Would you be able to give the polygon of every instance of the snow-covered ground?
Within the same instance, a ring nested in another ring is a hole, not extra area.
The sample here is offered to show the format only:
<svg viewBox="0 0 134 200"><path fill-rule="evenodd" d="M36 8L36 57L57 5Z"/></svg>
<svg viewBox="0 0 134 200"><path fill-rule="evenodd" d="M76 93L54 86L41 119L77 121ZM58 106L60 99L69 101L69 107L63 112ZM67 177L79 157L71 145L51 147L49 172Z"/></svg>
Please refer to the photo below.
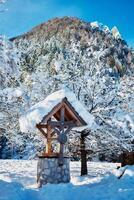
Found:
<svg viewBox="0 0 134 200"><path fill-rule="evenodd" d="M116 164L107 163L91 162L88 163L88 176L81 177L79 176L80 172L80 162L71 162L71 182L67 184L48 184L38 189L36 185L36 171L37 161L7 160L0 160L0 200L91 200L134 200L134 167L128 167L121 179L118 179L117 176L119 173L116 169Z"/></svg>

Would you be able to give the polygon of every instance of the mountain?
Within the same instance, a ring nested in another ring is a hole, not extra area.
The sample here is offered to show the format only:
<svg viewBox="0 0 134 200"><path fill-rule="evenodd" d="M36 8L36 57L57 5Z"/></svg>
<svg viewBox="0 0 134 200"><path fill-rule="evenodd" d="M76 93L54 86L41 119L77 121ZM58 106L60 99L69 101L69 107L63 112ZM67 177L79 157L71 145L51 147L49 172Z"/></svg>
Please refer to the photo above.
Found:
<svg viewBox="0 0 134 200"><path fill-rule="evenodd" d="M101 24L97 22L92 22L90 23L84 22L76 18L69 17L57 18L53 19L34 28L29 32L23 35L10 39L15 42L19 48L28 52L28 55L23 54L23 64L27 66L27 72L35 68L36 68L36 63L40 62L41 57L45 57L48 55L51 57L55 52L62 53L67 52L70 46L74 54L78 55L79 50L83 54L88 53L88 59L92 60L92 57L97 56L99 61L99 62L106 63L112 68L113 73L118 72L120 76L129 68L133 67L133 57L131 49L127 45L127 44L121 37L119 32L117 28L115 27L110 31L108 27ZM30 49L31 45L33 49L31 53ZM39 58L34 58L36 54ZM77 56L79 60L81 55ZM53 58L50 62L50 65L53 61Z"/></svg>
<svg viewBox="0 0 134 200"><path fill-rule="evenodd" d="M65 86L72 90L76 95L77 98L86 106L88 111L95 117L96 122L98 125L98 130L94 131L90 130L85 130L88 134L87 141L87 150L94 155L90 157L96 156L100 159L107 160L117 160L118 155L123 151L132 151L134 148L133 142L134 138L134 114L133 110L134 90L133 76L134 70L134 54L133 50L129 48L126 42L122 38L117 28L115 27L111 30L106 26L97 22L85 22L79 19L71 17L64 17L62 18L56 18L43 23L24 34L10 39L11 43L14 45L18 52L19 60L18 67L19 71L19 75L18 79L19 83L19 88L22 92L21 103L19 104L18 115L19 116L28 110L27 109L39 101L44 99L47 95ZM17 147L17 156L21 151L21 156L29 158L31 154L36 155L37 150L42 148L39 143L42 139L37 137L38 133L31 133L28 135L25 133L19 133L22 140L20 151ZM71 153L74 157L79 150L79 132L78 134L71 132L69 144L69 148ZM13 134L18 137L19 129L19 123L17 124L18 130ZM17 123L19 117L15 117Z"/></svg>

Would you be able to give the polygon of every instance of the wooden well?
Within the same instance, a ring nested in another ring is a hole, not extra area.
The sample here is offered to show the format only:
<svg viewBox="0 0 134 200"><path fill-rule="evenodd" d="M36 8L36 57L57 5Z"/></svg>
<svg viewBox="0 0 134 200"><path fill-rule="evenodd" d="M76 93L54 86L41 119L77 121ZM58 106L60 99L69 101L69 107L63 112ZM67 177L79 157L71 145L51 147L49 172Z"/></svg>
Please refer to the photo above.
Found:
<svg viewBox="0 0 134 200"><path fill-rule="evenodd" d="M38 167L37 172L38 170L37 180L42 184L44 184L48 182L53 183L65 182L69 182L70 178L69 163L69 159L65 157L64 152L64 146L67 141L68 134L72 128L81 126L86 125L88 125L86 123L79 115L68 101L67 98L63 98L61 102L56 105L47 115L45 115L40 123L36 124L36 126L44 136L47 140L45 152L43 152L41 156L39 158ZM52 144L53 140L56 140L59 144L60 145L59 152L53 152L52 148ZM59 177L61 178L55 178L57 177L55 176ZM56 177L54 178L51 177Z"/></svg>

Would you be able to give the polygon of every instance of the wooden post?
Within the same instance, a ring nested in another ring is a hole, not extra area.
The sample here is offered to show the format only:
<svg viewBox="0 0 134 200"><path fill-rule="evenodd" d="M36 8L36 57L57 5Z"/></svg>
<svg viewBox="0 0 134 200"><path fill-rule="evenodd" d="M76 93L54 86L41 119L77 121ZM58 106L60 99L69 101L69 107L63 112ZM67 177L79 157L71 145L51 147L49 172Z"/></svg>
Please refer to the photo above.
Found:
<svg viewBox="0 0 134 200"><path fill-rule="evenodd" d="M81 177L83 175L87 175L87 153L85 147L85 140L86 136L85 135L81 133L80 144L81 142L80 146L81 144Z"/></svg>
<svg viewBox="0 0 134 200"><path fill-rule="evenodd" d="M61 108L60 117L61 124L61 128L60 132L61 130L60 135L61 133L64 134L64 121L65 115L64 117L65 113L65 108L63 107ZM59 165L63 165L63 158L64 148L64 144L60 143L60 147L59 158Z"/></svg>
<svg viewBox="0 0 134 200"><path fill-rule="evenodd" d="M46 149L46 153L49 155L51 155L52 151L51 153L51 141L52 143L51 138L51 128L49 124L47 127L47 140Z"/></svg>
<svg viewBox="0 0 134 200"><path fill-rule="evenodd" d="M64 148L64 144L60 144L60 148L59 157L59 165L63 165L63 158Z"/></svg>
<svg viewBox="0 0 134 200"><path fill-rule="evenodd" d="M61 108L60 119L61 123L65 124L64 123L65 113L65 108L63 107ZM64 126L63 127L64 129Z"/></svg>

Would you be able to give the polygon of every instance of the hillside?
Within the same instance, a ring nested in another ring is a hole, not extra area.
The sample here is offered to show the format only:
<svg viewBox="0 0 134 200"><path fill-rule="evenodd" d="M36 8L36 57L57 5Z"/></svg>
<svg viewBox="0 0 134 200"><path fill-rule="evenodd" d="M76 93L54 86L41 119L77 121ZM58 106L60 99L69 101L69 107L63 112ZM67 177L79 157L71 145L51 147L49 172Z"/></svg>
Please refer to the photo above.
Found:
<svg viewBox="0 0 134 200"><path fill-rule="evenodd" d="M14 155L30 158L30 154L34 157L39 149L41 149L37 133L32 133L28 135L24 133L20 133L18 120L19 116L23 113L30 107L39 101L44 99L47 95L65 86L67 87L75 93L77 98L86 106L88 111L94 116L98 125L98 131L86 130L88 132L87 145L87 150L94 155L89 155L89 158L94 157L104 160L116 160L121 152L127 150L132 151L134 147L133 145L134 135L134 112L133 108L134 92L133 72L134 68L134 52L128 47L126 42L122 39L117 28L115 27L110 31L108 27L96 22L88 23L76 18L68 17L63 18L55 18L34 28L26 34L11 39L11 42L17 49L20 61L18 66L19 70L18 85L22 93L21 100L19 97L19 105L16 116L17 126L17 131L12 129L14 138L19 138L20 144L17 144L16 154ZM69 147L71 155L75 156L79 151L79 135L74 137L73 131L70 136Z"/></svg>
<svg viewBox="0 0 134 200"><path fill-rule="evenodd" d="M73 52L75 59L79 60L82 58L86 57L86 66L87 68L91 66L91 61L94 59L100 63L107 65L112 69L112 73L118 73L121 75L129 69L133 68L134 63L134 56L131 50L127 45L127 44L121 37L119 32L117 28L115 27L110 31L108 27L101 24L97 22L90 23L84 22L79 19L70 17L65 17L63 18L57 18L53 19L34 28L29 32L25 34L12 39L16 44L22 51L22 57L23 65L27 65L26 70L31 71L37 68L36 63L39 66L40 63L46 65L45 61L45 57L49 56L48 57L50 66L51 73L54 72L53 66L55 69L54 59L58 59L61 60L61 55L64 60L70 59L69 54ZM32 45L32 51L30 50ZM27 50L24 53L23 50ZM42 62L42 56L44 59Z"/></svg>

